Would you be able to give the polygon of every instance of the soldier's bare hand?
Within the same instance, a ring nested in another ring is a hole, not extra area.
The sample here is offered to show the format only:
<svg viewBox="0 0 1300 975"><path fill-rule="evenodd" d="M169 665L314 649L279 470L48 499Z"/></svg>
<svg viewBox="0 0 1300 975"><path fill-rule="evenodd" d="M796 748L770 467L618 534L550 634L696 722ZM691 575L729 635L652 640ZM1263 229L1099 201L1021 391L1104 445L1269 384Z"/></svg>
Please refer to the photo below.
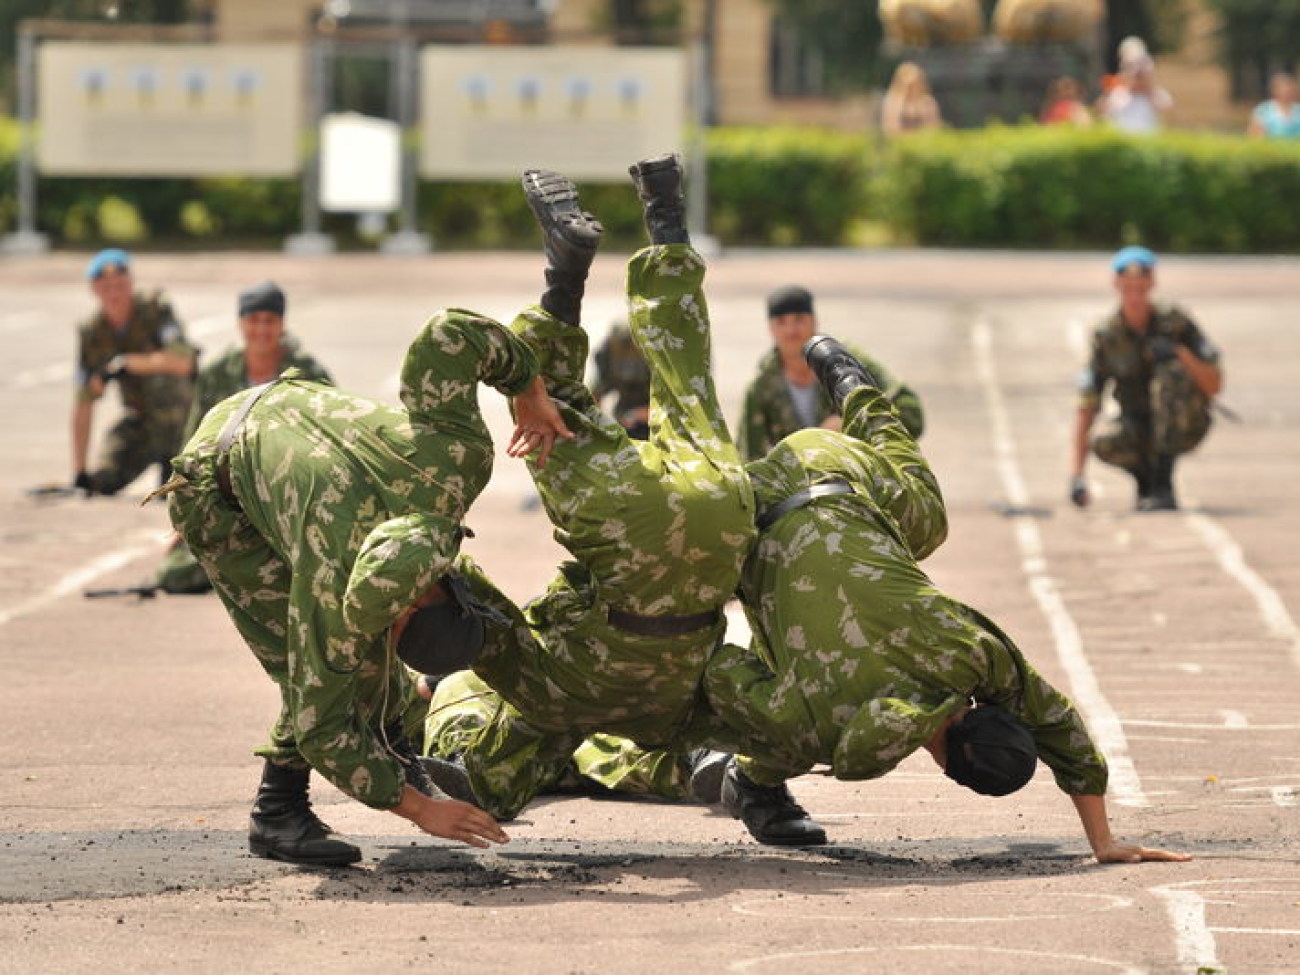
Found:
<svg viewBox="0 0 1300 975"><path fill-rule="evenodd" d="M469 803L451 799L433 799L418 792L408 784L404 789L401 801L392 811L415 824L420 829L432 835L461 842L480 848L488 848L492 842L505 843L510 839L489 813Z"/></svg>
<svg viewBox="0 0 1300 975"><path fill-rule="evenodd" d="M555 403L546 392L540 376L525 391L512 400L515 417L515 427L506 453L512 457L525 457L535 453L537 466L543 466L549 457L556 438L571 439L575 436L567 427Z"/></svg>
<svg viewBox="0 0 1300 975"><path fill-rule="evenodd" d="M1070 485L1069 496L1072 503L1081 508L1087 507L1090 501L1090 495L1086 480L1081 476L1076 476L1071 479Z"/></svg>

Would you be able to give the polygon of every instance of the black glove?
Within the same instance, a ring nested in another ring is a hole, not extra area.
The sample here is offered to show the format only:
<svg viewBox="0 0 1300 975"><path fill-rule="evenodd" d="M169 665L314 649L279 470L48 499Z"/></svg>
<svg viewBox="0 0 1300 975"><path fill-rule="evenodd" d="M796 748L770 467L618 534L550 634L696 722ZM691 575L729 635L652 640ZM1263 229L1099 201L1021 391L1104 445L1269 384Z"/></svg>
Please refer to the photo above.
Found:
<svg viewBox="0 0 1300 975"><path fill-rule="evenodd" d="M1177 358L1176 343L1167 336L1155 335L1149 339L1148 346L1152 362L1157 364L1164 363Z"/></svg>
<svg viewBox="0 0 1300 975"><path fill-rule="evenodd" d="M1078 507L1083 508L1089 504L1090 498L1087 483L1082 475L1071 477L1069 495L1071 502Z"/></svg>
<svg viewBox="0 0 1300 975"><path fill-rule="evenodd" d="M73 483L73 489L84 491L87 496L95 493L94 484L90 475L85 471L81 471L76 474Z"/></svg>

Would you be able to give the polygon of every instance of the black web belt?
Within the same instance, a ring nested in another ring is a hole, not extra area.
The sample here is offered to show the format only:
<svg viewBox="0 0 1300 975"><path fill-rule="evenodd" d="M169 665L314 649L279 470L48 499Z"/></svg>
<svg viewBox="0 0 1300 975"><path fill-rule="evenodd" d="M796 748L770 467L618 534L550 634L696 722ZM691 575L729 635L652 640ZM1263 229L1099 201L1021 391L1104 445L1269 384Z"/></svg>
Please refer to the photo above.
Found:
<svg viewBox="0 0 1300 975"><path fill-rule="evenodd" d="M280 381L278 378L253 388L238 410L229 418L219 437L216 467L216 482L222 496L236 511L242 511L242 507L233 489L230 473L229 460L229 451L235 437L253 407L270 388Z"/></svg>
<svg viewBox="0 0 1300 975"><path fill-rule="evenodd" d="M685 616L644 616L610 607L607 618L610 624L626 632L646 636L672 636L688 634L702 630L715 624L721 617L720 611L716 609Z"/></svg>
<svg viewBox="0 0 1300 975"><path fill-rule="evenodd" d="M816 498L857 493L852 484L843 480L833 480L810 486L794 493L776 504L758 513L755 523L759 531L765 531L787 514L809 504Z"/></svg>

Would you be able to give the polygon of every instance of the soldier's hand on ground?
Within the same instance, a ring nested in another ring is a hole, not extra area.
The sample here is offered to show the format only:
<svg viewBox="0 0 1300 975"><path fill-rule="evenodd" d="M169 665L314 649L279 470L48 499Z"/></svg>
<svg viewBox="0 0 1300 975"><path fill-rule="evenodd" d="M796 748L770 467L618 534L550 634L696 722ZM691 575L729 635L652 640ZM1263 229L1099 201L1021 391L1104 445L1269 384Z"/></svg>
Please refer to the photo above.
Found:
<svg viewBox="0 0 1300 975"><path fill-rule="evenodd" d="M1069 497L1072 503L1078 507L1082 508L1087 507L1090 502L1090 495L1086 480L1081 476L1075 476L1071 478L1069 490Z"/></svg>
<svg viewBox="0 0 1300 975"><path fill-rule="evenodd" d="M510 839L490 814L468 803L452 799L440 800L429 800L428 810L415 824L425 831L436 836L465 843L480 848L487 848L494 842L504 844Z"/></svg>
<svg viewBox="0 0 1300 975"><path fill-rule="evenodd" d="M1099 863L1177 862L1186 862L1192 859L1191 855L1155 848L1148 848L1133 844L1112 841L1094 852Z"/></svg>
<svg viewBox="0 0 1300 975"><path fill-rule="evenodd" d="M1176 344L1172 339L1162 335L1152 336L1148 343L1148 349L1153 363L1163 363L1177 358Z"/></svg>
<svg viewBox="0 0 1300 975"><path fill-rule="evenodd" d="M540 376L528 388L525 392L513 398L512 402L515 418L515 428L507 450L508 457L525 457L537 451L536 462L540 467L544 465L557 438L571 439L575 436L567 427L555 403L546 392Z"/></svg>

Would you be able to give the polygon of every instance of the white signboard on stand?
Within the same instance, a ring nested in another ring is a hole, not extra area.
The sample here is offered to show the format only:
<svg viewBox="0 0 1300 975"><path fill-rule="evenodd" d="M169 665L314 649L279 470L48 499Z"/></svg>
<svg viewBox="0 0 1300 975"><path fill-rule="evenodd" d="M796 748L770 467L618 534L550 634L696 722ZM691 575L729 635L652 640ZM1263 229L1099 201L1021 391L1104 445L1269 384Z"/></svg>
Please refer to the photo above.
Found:
<svg viewBox="0 0 1300 975"><path fill-rule="evenodd" d="M627 179L627 166L635 160L680 148L687 117L686 56L679 49L607 47L482 47L430 45L421 50L421 176L434 179L481 179L516 178L526 168L549 168L580 179Z"/></svg>
<svg viewBox="0 0 1300 975"><path fill-rule="evenodd" d="M401 135L399 124L390 120L368 117L353 113L325 116L321 126L320 187L320 205L323 210L334 212L388 213L400 207Z"/></svg>
<svg viewBox="0 0 1300 975"><path fill-rule="evenodd" d="M302 50L295 45L156 44L46 41L38 48L37 118L41 129L36 164L47 175L195 176L212 175L290 176L300 171L299 137L302 121Z"/></svg>

